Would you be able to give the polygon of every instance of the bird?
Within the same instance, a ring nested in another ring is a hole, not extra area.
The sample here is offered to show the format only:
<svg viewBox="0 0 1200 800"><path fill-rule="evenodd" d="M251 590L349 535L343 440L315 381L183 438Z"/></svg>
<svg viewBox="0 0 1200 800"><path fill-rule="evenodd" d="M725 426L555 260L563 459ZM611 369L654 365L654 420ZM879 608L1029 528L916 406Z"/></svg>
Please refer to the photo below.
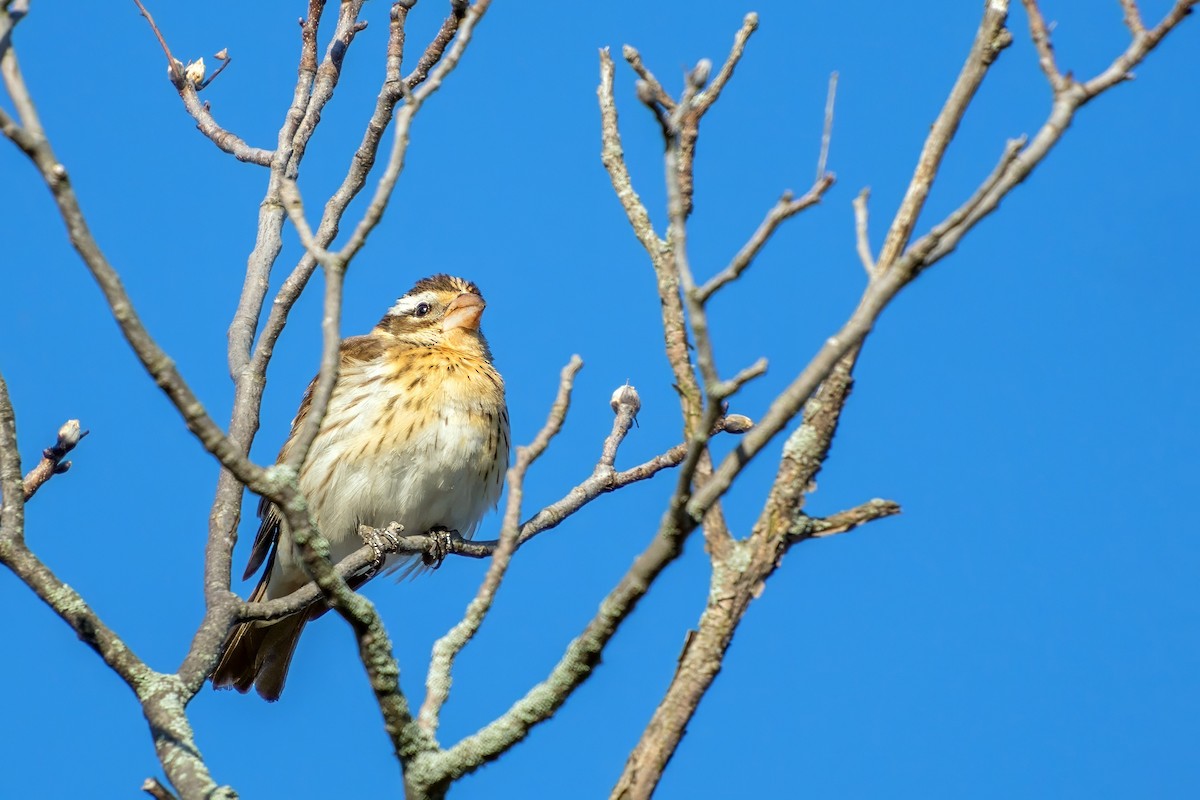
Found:
<svg viewBox="0 0 1200 800"><path fill-rule="evenodd" d="M380 529L398 521L409 534L441 529L471 537L486 512L497 505L509 461L510 435L504 385L479 324L486 303L475 283L440 273L420 280L395 303L368 335L348 337L340 343L340 371L326 413L297 479L316 527L330 543L330 556L334 564L363 546L359 525ZM230 630L211 679L214 687L248 692L252 687L268 702L280 698L295 648L306 623L329 609L319 600L309 608L275 620L241 621ZM264 497L258 506L261 522L243 579L249 579L265 563L264 573L249 599L254 602L281 598L310 582L281 511ZM280 463L289 455L310 409L317 378L309 384L279 456ZM394 570L412 558L392 553L383 570ZM355 576L350 585L356 588L370 576Z"/></svg>

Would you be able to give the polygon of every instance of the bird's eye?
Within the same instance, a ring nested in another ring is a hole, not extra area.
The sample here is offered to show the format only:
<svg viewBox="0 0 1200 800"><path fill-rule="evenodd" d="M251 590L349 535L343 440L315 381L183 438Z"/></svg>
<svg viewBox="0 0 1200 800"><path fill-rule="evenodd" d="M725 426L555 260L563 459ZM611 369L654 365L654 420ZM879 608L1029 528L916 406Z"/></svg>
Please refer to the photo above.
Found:
<svg viewBox="0 0 1200 800"><path fill-rule="evenodd" d="M430 304L426 302L420 302L414 310L413 315L418 318L426 316L431 310Z"/></svg>

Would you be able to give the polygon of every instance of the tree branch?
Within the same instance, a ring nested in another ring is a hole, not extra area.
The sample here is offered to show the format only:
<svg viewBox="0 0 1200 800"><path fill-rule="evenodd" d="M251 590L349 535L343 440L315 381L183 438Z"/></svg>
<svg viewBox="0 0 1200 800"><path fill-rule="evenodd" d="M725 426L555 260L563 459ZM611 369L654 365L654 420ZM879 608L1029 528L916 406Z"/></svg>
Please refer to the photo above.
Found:
<svg viewBox="0 0 1200 800"><path fill-rule="evenodd" d="M819 182L826 177L826 168L831 141L832 128L834 116L834 110L838 77L838 73L834 71L831 75L829 81L820 149L815 180Z"/></svg>
<svg viewBox="0 0 1200 800"><path fill-rule="evenodd" d="M870 194L869 188L863 188L853 201L853 205L855 216L856 250L869 280L873 279L876 274L876 263L871 251L868 228L869 221L868 208L868 202Z"/></svg>
<svg viewBox="0 0 1200 800"><path fill-rule="evenodd" d="M989 0L985 5L983 17L970 52L962 69L928 135L912 179L883 244L878 261L879 271L887 271L907 245L938 171L946 149L989 69L1004 48L1011 44L1012 38L1005 25L1008 11L1008 0Z"/></svg>
<svg viewBox="0 0 1200 800"><path fill-rule="evenodd" d="M1027 14L1030 29L1031 39L1038 54L1040 68L1046 77L1056 95L1063 91L1069 84L1070 80L1062 75L1057 66L1053 51L1053 46L1050 40L1049 32L1036 0L1021 0Z"/></svg>
<svg viewBox="0 0 1200 800"><path fill-rule="evenodd" d="M58 431L55 444L43 450L42 459L23 479L24 501L28 502L42 485L46 483L53 475L68 472L73 462L63 460L67 455L89 431L80 429L79 420L68 420Z"/></svg>
<svg viewBox="0 0 1200 800"><path fill-rule="evenodd" d="M134 693L150 725L158 755L172 783L190 796L227 800L234 797L230 789L216 785L195 745L193 733L183 709L182 688L176 676L158 673L148 667L122 639L108 627L76 591L60 579L27 547L24 537L24 513L25 489L21 473L14 412L4 379L0 375L0 561L74 631Z"/></svg>
<svg viewBox="0 0 1200 800"><path fill-rule="evenodd" d="M825 193L835 183L835 176L824 172L805 194L798 198L793 198L792 192L785 192L776 204L768 212L763 221L726 267L703 284L697 291L697 299L704 304L722 287L736 280L747 269L781 224L802 211L821 202Z"/></svg>
<svg viewBox="0 0 1200 800"><path fill-rule="evenodd" d="M796 526L793 532L789 533L789 543L794 543L809 538L822 538L848 532L866 523L901 513L901 506L892 500L874 499L856 507L821 518L803 517L802 523Z"/></svg>
<svg viewBox="0 0 1200 800"><path fill-rule="evenodd" d="M270 167L274 154L269 150L250 146L238 136L220 126L211 114L207 103L202 103L198 97L198 90L212 81L229 63L228 57L221 59L223 63L208 81L199 87L183 75L182 63L173 56L164 36L149 12L140 0L132 0L147 21L158 41L167 59L169 76L187 111L197 123L197 128L221 150L244 162Z"/></svg>

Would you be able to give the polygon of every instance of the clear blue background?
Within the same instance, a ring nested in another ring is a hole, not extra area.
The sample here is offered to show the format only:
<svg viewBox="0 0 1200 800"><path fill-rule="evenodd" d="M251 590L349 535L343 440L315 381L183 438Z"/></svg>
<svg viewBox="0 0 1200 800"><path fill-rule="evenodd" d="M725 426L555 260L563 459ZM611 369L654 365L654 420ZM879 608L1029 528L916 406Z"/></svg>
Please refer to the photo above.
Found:
<svg viewBox="0 0 1200 800"><path fill-rule="evenodd" d="M826 514L880 495L902 502L904 516L794 549L752 610L661 785L659 796L1190 797L1200 795L1196 501L1200 269L1195 242L1200 114L1200 24L1188 20L1126 83L1083 110L1058 149L957 251L898 298L868 342L854 394L809 510ZM362 333L418 277L444 270L476 279L490 302L484 323L508 386L515 441L527 442L544 419L562 365L573 352L585 358L567 428L529 478L526 516L587 474L611 422L610 391L630 379L645 405L617 465L637 464L679 440L677 409L660 343L652 274L598 162L597 48L614 48L626 150L638 189L662 227L661 138L618 54L631 42L672 91L698 57L722 60L745 11L758 10L762 22L728 91L703 123L691 263L704 276L722 267L785 187L803 191L814 176L828 73L841 72L830 164L839 181L822 205L787 225L744 279L713 303L719 358L726 375L766 355L771 371L734 400L734 410L756 417L851 310L864 281L854 250L851 198L869 184L875 248L907 184L921 143L970 45L983 3L496 2L460 68L418 118L406 170L384 222L350 272L343 332ZM66 238L47 192L19 152L0 145L0 232L4 256L0 366L14 396L26 468L68 417L91 429L70 473L45 487L28 510L29 543L154 668L175 669L202 614L201 557L216 469L136 362ZM15 36L25 74L98 238L149 326L220 422L229 415L225 336L253 239L266 171L225 156L195 131L166 79L163 54L132 4L37 1ZM6 732L0 750L0 796L129 797L159 767L132 694L24 586L0 573ZM398 774L346 626L328 618L307 632L281 703L206 690L190 707L199 743L216 777L251 798L398 794ZM673 480L666 476L599 501L519 553L487 627L461 658L441 737L448 744L491 720L542 678L652 534ZM454 789L457 798L605 796L669 680L684 636L704 606L708 563L696 538L612 643L599 670L550 724ZM234 63L205 93L218 120L256 146L271 147L294 84L301 3L224 3L151 5L177 56L190 59L228 47ZM1013 46L999 59L947 158L920 231L956 207L992 167L1007 138L1038 129L1050 100L1016 2ZM302 170L310 217L345 170L380 83L389 4L374 1ZM419 702L431 642L460 615L486 564L454 559L431 577L368 588L392 630L409 698ZM255 458L271 461L319 356L318 295L301 301L273 362ZM1118 2L1047 2L1061 67L1090 78L1128 43ZM778 444L748 471L726 505L733 526L748 530L772 476ZM410 59L441 19L446 4L423 0L411 16ZM291 229L279 274L300 254ZM254 522L245 520L236 561L245 558ZM1148 21L1170 4L1145 2Z"/></svg>

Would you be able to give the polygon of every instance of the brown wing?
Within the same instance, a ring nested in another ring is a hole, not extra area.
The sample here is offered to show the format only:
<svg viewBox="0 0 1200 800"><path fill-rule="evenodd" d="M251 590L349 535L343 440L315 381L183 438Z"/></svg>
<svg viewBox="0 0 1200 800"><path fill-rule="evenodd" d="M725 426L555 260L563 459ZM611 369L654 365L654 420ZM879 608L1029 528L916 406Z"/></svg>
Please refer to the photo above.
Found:
<svg viewBox="0 0 1200 800"><path fill-rule="evenodd" d="M242 580L250 578L266 561L268 572L270 568L270 559L278 542L281 519L278 509L265 498L261 498L258 507L258 515L261 521ZM343 366L352 363L362 363L379 357L389 344L378 336L365 335L345 338L340 345L340 359ZM306 417L311 406L313 393L317 380L315 375L306 388L296 415L292 422L288 439L281 449L277 461L282 461L298 431L300 422Z"/></svg>
<svg viewBox="0 0 1200 800"><path fill-rule="evenodd" d="M280 519L277 509L265 498L260 498L258 512L261 522L253 546L246 569L243 575L243 580L249 579L262 565L273 552L274 547L278 540Z"/></svg>

